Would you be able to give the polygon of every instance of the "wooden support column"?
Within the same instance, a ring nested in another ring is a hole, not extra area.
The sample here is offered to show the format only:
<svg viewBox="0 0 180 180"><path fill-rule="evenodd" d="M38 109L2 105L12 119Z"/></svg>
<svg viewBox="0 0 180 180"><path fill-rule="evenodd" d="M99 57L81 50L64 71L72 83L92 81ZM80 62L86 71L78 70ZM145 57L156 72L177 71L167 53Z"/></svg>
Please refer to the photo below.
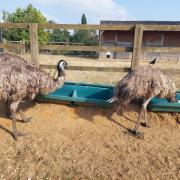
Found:
<svg viewBox="0 0 180 180"><path fill-rule="evenodd" d="M133 54L131 64L131 69L134 69L139 65L141 56L141 48L142 44L143 32L143 25L136 25L135 28L134 43L133 50Z"/></svg>
<svg viewBox="0 0 180 180"><path fill-rule="evenodd" d="M3 48L3 53L7 53L8 51L8 49L7 48ZM3 43L6 44L7 44L7 40L6 39L2 39Z"/></svg>
<svg viewBox="0 0 180 180"><path fill-rule="evenodd" d="M31 23L29 24L30 40L30 47L31 57L31 61L33 61L38 67L39 65L39 58L38 60L39 51L38 36L38 24L36 23Z"/></svg>

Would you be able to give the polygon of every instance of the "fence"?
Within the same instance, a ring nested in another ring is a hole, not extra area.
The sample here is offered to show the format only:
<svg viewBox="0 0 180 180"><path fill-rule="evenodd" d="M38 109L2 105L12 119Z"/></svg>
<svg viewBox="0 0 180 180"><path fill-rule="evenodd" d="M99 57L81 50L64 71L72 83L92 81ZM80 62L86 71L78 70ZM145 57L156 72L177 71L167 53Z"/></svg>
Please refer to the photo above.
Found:
<svg viewBox="0 0 180 180"><path fill-rule="evenodd" d="M30 35L30 47L27 47L27 45L22 43L20 44L8 43L0 43L0 48L6 48L17 49L30 48L31 56L32 61L38 65L39 65L38 57L39 53L39 50L47 50L70 51L96 51L96 52L100 51L123 52L132 52L131 69L135 69L140 63L141 52L180 52L180 47L142 47L142 39L144 31L180 31L180 25L144 25L140 24L132 25L85 25L77 24L79 25L71 24L54 24L46 23L42 24L32 23L0 23L0 29L13 29L11 28L20 29L29 29ZM134 31L134 43L133 47L104 47L99 45L97 46L82 46L84 45L78 46L69 44L63 45L52 45L50 44L42 45L38 43L38 34L37 36L38 29L55 29L78 30L129 30ZM121 71L126 72L131 70L127 68L114 68L116 69L110 68L98 68L88 67L88 69L100 70L109 71ZM179 69L174 70L166 70L170 72L170 73L179 72ZM79 67L79 70L82 70L82 67ZM73 67L69 69L76 68Z"/></svg>

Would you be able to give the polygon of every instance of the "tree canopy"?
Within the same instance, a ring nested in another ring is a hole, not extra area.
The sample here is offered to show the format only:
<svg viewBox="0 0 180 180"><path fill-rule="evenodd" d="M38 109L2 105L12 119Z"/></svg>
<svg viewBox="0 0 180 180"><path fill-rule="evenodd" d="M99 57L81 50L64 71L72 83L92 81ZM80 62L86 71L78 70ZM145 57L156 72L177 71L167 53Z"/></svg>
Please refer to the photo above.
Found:
<svg viewBox="0 0 180 180"><path fill-rule="evenodd" d="M25 8L17 8L15 11L15 12L10 13L4 10L3 11L3 16L2 18L4 22L24 23L44 23L46 22L46 18L40 11L35 8L30 4ZM10 40L18 41L22 40L29 41L29 31L25 29L13 29L9 30L5 30L3 35L5 39ZM38 37L40 42L43 43L48 41L48 33L43 30L38 30Z"/></svg>
<svg viewBox="0 0 180 180"><path fill-rule="evenodd" d="M50 31L49 32L49 41L52 42L69 42L70 40L70 35L69 31L66 30L54 29ZM52 20L50 20L49 23L53 23L56 24L56 22Z"/></svg>
<svg viewBox="0 0 180 180"><path fill-rule="evenodd" d="M75 42L82 43L86 45L95 45L97 42L96 35L96 31L92 30L76 30L75 32L74 30L74 35L72 39L72 42ZM87 24L87 20L85 15L84 12L81 18L81 24Z"/></svg>
<svg viewBox="0 0 180 180"><path fill-rule="evenodd" d="M55 42L66 42L81 43L85 45L96 45L97 43L97 35L95 30L75 30L73 34L70 34L70 32L66 30L55 29L51 30L47 30L41 29L42 30L38 30L38 39L40 43ZM2 18L4 22L23 23L57 23L53 20L51 20L47 21L46 17L38 10L30 4L25 8L18 8L13 12L9 12L5 10L3 10L3 14ZM3 30L3 38L4 38L9 41L19 41L23 40L28 42L30 38L29 35L29 30L27 29L6 29L8 30ZM81 24L87 24L87 19L84 13L83 13L81 17ZM89 52L79 52L77 53L85 54L89 54Z"/></svg>
<svg viewBox="0 0 180 180"><path fill-rule="evenodd" d="M77 30L75 31L74 32L74 33L71 39L72 42L77 43L83 43L85 45L97 45L97 35L95 30ZM93 56L97 53L95 52L77 52L75 53L86 55L93 55ZM81 17L81 24L87 24L87 20L85 15L83 12L83 15Z"/></svg>
<svg viewBox="0 0 180 180"><path fill-rule="evenodd" d="M81 18L81 24L87 24L87 20L85 15L84 12Z"/></svg>

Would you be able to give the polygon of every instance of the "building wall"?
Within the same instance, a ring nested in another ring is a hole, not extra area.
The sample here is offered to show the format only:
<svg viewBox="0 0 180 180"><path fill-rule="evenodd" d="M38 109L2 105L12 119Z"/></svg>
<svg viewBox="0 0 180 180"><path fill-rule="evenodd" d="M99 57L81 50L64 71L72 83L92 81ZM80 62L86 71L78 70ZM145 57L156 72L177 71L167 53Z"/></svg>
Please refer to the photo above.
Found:
<svg viewBox="0 0 180 180"><path fill-rule="evenodd" d="M180 47L180 32L173 32L149 31L145 31L143 34L142 46L147 47ZM101 38L100 36L102 46L106 46L113 47L111 46L129 47L133 47L134 36L134 32L132 31L103 31ZM142 59L152 59L156 57L160 59L180 59L180 53L142 53ZM128 52L123 52L117 53L111 52L111 58L116 58L131 59L132 57L132 53ZM100 52L99 55L100 58L106 58L106 52Z"/></svg>

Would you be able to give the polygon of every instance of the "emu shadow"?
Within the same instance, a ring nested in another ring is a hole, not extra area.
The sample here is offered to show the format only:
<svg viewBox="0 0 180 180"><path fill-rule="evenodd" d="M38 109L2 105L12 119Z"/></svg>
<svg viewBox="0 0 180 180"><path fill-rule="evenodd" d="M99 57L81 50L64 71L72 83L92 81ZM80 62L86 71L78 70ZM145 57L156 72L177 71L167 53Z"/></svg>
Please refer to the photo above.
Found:
<svg viewBox="0 0 180 180"><path fill-rule="evenodd" d="M130 129L129 128L124 126L122 123L114 119L112 116L115 113L123 118L124 118L128 121L133 122L131 123L136 123L136 120L134 120L125 115L118 112L116 112L115 106L110 107L108 108L96 107L92 106L90 107L86 105L87 106L76 106L75 109L75 113L80 117L92 123L93 123L94 118L95 116L99 116L106 117L107 120L113 123L114 123L120 127L121 127L126 130ZM130 107L127 108L125 112L137 111L135 112L137 112L139 108L138 107L134 107L134 104L130 104Z"/></svg>

